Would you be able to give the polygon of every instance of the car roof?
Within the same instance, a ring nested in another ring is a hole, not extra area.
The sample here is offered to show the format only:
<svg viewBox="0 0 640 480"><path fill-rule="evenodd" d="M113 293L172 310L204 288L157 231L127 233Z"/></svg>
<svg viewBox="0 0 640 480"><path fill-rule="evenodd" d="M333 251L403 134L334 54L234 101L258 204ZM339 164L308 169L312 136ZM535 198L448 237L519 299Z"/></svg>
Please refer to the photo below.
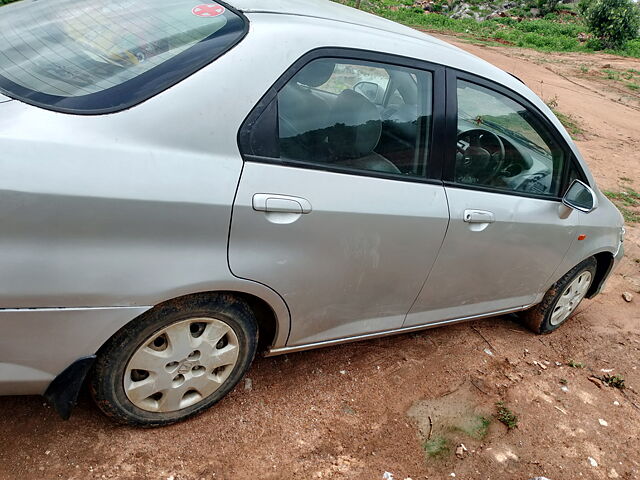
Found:
<svg viewBox="0 0 640 480"><path fill-rule="evenodd" d="M402 36L409 40L417 41L433 50L446 51L451 61L447 66L458 68L463 64L474 73L490 77L497 75L503 83L513 87L513 79L506 75L502 76L504 71L468 52L428 34L369 13L328 0L271 0L267 2L260 0L231 0L231 5L244 13L248 14L255 18L255 14L277 14L313 18L356 25Z"/></svg>
<svg viewBox="0 0 640 480"><path fill-rule="evenodd" d="M459 49L449 44L411 28L369 13L328 0L271 0L267 2L260 0L233 0L229 3L239 10L245 13L270 13L312 17L359 25L411 37L430 42L457 50Z"/></svg>

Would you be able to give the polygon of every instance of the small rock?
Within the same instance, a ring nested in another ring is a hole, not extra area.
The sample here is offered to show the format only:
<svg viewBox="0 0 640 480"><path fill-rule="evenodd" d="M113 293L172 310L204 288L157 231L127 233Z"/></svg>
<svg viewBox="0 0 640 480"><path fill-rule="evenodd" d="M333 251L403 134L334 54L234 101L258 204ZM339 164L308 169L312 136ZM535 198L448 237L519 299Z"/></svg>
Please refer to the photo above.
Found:
<svg viewBox="0 0 640 480"><path fill-rule="evenodd" d="M562 366L562 363L557 361L556 360L555 365L559 367Z"/></svg>
<svg viewBox="0 0 640 480"><path fill-rule="evenodd" d="M48 451L45 451L45 455L49 455L51 453L50 450L46 450Z"/></svg>
<svg viewBox="0 0 640 480"><path fill-rule="evenodd" d="M616 399L613 403L614 406L620 406L620 404Z"/></svg>
<svg viewBox="0 0 640 480"><path fill-rule="evenodd" d="M529 480L551 480L546 477L535 477L533 478Z"/></svg>
<svg viewBox="0 0 640 480"><path fill-rule="evenodd" d="M456 475L453 471L450 475L450 477L456 477Z"/></svg>
<svg viewBox="0 0 640 480"><path fill-rule="evenodd" d="M346 370L341 370L338 372L342 375L345 375L347 373Z"/></svg>
<svg viewBox="0 0 640 480"><path fill-rule="evenodd" d="M564 392L569 392L569 388L566 386L561 386L560 389Z"/></svg>
<svg viewBox="0 0 640 480"><path fill-rule="evenodd" d="M601 426L606 426L604 427L608 426L608 422L603 419L598 419L598 421Z"/></svg>
<svg viewBox="0 0 640 480"><path fill-rule="evenodd" d="M598 465L597 461L593 458L592 457L588 457L588 460L591 466L593 467L597 467Z"/></svg>
<svg viewBox="0 0 640 480"><path fill-rule="evenodd" d="M624 292L622 295L623 299L627 302L631 302L633 299L633 295L629 292Z"/></svg>
<svg viewBox="0 0 640 480"><path fill-rule="evenodd" d="M391 472L385 471L382 476L383 480L394 480L393 474Z"/></svg>
<svg viewBox="0 0 640 480"><path fill-rule="evenodd" d="M165 480L175 480L175 477L176 476L172 475L166 478L168 479Z"/></svg>
<svg viewBox="0 0 640 480"><path fill-rule="evenodd" d="M489 355L492 356L494 355L492 351L490 349L486 348L482 351L485 351L483 352Z"/></svg>
<svg viewBox="0 0 640 480"><path fill-rule="evenodd" d="M465 453L469 452L465 445L461 443L456 447L455 454L458 458L464 458Z"/></svg>
<svg viewBox="0 0 640 480"><path fill-rule="evenodd" d="M42 466L40 466L39 469L39 471L44 471L44 467Z"/></svg>
<svg viewBox="0 0 640 480"><path fill-rule="evenodd" d="M245 378L245 382L244 389L246 391L252 391L252 379L248 378Z"/></svg>
<svg viewBox="0 0 640 480"><path fill-rule="evenodd" d="M611 468L608 473L608 477L611 478L619 478L619 474L617 472L614 468Z"/></svg>
<svg viewBox="0 0 640 480"><path fill-rule="evenodd" d="M533 364L537 366L538 366L544 370L548 369L547 368L547 367L544 363L537 361L533 361Z"/></svg>
<svg viewBox="0 0 640 480"><path fill-rule="evenodd" d="M607 63L603 65L602 68L611 68L611 64Z"/></svg>

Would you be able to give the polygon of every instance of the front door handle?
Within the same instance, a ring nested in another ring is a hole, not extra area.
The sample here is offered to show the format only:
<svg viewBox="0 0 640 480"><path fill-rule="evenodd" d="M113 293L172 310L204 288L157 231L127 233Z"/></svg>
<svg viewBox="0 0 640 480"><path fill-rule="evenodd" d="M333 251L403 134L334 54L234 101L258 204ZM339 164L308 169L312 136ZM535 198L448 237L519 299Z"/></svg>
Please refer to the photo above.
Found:
<svg viewBox="0 0 640 480"><path fill-rule="evenodd" d="M306 199L301 197L276 194L270 194L258 193L253 196L252 205L255 211L269 212L307 214L311 212L312 208L310 202Z"/></svg>
<svg viewBox="0 0 640 480"><path fill-rule="evenodd" d="M488 211L468 209L464 211L463 217L463 221L467 223L481 223L486 224L495 222L495 218L493 213Z"/></svg>

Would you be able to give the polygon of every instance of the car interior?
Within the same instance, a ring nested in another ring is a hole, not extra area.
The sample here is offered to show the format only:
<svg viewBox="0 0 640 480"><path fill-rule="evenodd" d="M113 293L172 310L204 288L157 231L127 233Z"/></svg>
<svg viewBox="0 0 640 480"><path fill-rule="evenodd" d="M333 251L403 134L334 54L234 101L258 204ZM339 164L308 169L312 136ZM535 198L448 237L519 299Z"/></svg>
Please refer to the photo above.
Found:
<svg viewBox="0 0 640 480"><path fill-rule="evenodd" d="M404 69L387 68L388 82L385 90L370 82L360 82L354 86L335 93L323 87L332 77L336 69L336 61L323 59L308 64L285 86L278 96L280 150L282 158L399 175L423 175L424 162L419 156L420 132L430 123L430 115L421 115L420 112L426 110L420 102L417 76ZM364 85L369 88L370 95L365 88L358 88Z"/></svg>

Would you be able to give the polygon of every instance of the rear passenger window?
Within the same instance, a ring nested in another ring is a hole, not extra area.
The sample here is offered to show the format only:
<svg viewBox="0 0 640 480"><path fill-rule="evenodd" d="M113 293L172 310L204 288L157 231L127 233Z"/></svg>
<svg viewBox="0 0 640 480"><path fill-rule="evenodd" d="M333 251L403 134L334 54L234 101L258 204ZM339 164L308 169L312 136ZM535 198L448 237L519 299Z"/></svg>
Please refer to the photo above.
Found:
<svg viewBox="0 0 640 480"><path fill-rule="evenodd" d="M257 122L251 135L249 154L262 157L277 158L286 163L380 173L400 176L425 177L432 110L432 75L428 72L384 64L336 59L319 59L307 64L277 93L276 106L271 105L265 111L277 116L277 121L270 127L268 122ZM264 132L265 128L276 128L277 132Z"/></svg>

